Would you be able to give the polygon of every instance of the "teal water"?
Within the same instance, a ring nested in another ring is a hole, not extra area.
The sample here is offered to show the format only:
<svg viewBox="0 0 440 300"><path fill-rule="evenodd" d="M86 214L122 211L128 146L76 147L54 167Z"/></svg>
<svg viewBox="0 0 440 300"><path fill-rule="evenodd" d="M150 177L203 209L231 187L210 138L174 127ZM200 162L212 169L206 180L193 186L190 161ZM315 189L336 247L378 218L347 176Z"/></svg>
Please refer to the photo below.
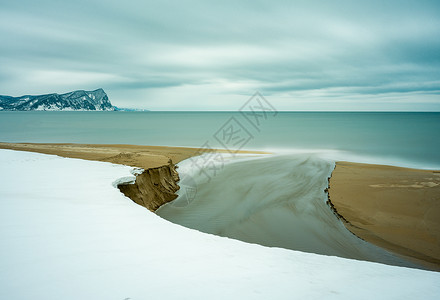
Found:
<svg viewBox="0 0 440 300"><path fill-rule="evenodd" d="M346 112L280 112L276 115L270 115L260 119L260 124L255 127L255 120L251 122L238 112L45 112L35 111L33 112L0 112L0 141L7 142L107 143L200 147L207 142L210 147L225 147L220 141L224 138L222 130L227 129L232 117L234 124L241 124L240 132L245 133L244 143L238 138L236 148L262 150L270 150L278 152L301 151L307 152L320 151L331 153L338 159L384 163L423 168L440 168L440 113L396 113L382 112L378 113ZM231 143L226 143L227 148L232 148Z"/></svg>

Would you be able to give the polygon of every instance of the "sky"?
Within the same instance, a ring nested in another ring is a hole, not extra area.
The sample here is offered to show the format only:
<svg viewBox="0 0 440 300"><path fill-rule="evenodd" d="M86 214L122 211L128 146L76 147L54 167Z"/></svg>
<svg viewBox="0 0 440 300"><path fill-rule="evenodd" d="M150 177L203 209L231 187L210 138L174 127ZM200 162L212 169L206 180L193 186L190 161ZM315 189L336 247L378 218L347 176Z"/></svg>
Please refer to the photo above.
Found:
<svg viewBox="0 0 440 300"><path fill-rule="evenodd" d="M10 1L0 0L0 95L19 96L29 94L62 93L80 89L91 90L103 87L114 106L158 110L238 110L257 90L278 110L440 111L440 1L258 1L217 1L79 0L75 1L23 0Z"/></svg>

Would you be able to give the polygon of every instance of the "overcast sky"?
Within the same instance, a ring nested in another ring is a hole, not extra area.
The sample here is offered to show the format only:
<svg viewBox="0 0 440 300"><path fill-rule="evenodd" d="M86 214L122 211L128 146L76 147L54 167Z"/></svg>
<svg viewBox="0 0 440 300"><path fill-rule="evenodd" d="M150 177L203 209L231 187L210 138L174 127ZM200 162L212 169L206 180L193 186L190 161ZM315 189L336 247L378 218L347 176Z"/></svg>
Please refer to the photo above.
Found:
<svg viewBox="0 0 440 300"><path fill-rule="evenodd" d="M135 107L156 110L236 110L258 89L278 110L409 110L440 111L440 1L216 1L78 0L74 1L24 0L0 0L0 94L18 96L26 94L61 93L73 90L104 88L113 104L122 107Z"/></svg>

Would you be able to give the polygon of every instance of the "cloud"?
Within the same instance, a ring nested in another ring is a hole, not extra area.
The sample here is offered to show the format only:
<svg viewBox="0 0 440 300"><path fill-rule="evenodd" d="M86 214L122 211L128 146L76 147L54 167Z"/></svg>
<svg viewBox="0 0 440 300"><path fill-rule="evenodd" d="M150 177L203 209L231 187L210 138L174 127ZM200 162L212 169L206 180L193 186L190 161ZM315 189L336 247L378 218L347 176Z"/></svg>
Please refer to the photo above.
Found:
<svg viewBox="0 0 440 300"><path fill-rule="evenodd" d="M19 0L2 3L0 14L0 39L0 66L1 94L16 95L103 87L115 105L167 110L184 109L234 109L258 89L283 109L333 109L336 102L349 103L346 108L375 110L381 107L374 97L385 99L387 94L394 96L386 109L402 109L397 97L405 98L405 107L417 110L440 110L440 4L436 1L371 1L364 3L349 1L228 1L217 2L197 1L149 1L133 0L121 1L80 0L76 2Z"/></svg>

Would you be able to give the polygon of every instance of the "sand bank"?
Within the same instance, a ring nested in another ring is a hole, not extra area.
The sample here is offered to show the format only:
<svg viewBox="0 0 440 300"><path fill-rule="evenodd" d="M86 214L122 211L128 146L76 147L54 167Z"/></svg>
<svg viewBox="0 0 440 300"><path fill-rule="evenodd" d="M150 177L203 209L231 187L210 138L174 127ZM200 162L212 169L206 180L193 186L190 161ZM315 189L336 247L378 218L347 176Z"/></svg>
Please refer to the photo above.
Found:
<svg viewBox="0 0 440 300"><path fill-rule="evenodd" d="M198 148L169 147L155 146L120 145L100 144L59 144L15 143L0 143L0 148L7 149L36 152L46 154L51 154L66 157L108 162L127 165L144 169L155 168L168 165L170 160L175 164L196 154Z"/></svg>
<svg viewBox="0 0 440 300"><path fill-rule="evenodd" d="M386 249L414 260L430 268L440 270L440 171L431 171L344 162L338 162L330 180L329 196L336 210L347 222L346 227L360 238ZM137 177L136 184L121 190L137 203L153 211L163 204L176 198L175 191L179 188L177 184L178 178L174 164L197 154L198 148L121 145L65 144L27 144L0 143L0 148L36 152L89 160L103 161L143 168L148 171Z"/></svg>
<svg viewBox="0 0 440 300"><path fill-rule="evenodd" d="M433 171L403 168L399 167L343 162L338 162L330 180L329 197L337 212L346 219L345 225L352 232L363 239L395 253L405 256L436 270L440 270L440 171Z"/></svg>

